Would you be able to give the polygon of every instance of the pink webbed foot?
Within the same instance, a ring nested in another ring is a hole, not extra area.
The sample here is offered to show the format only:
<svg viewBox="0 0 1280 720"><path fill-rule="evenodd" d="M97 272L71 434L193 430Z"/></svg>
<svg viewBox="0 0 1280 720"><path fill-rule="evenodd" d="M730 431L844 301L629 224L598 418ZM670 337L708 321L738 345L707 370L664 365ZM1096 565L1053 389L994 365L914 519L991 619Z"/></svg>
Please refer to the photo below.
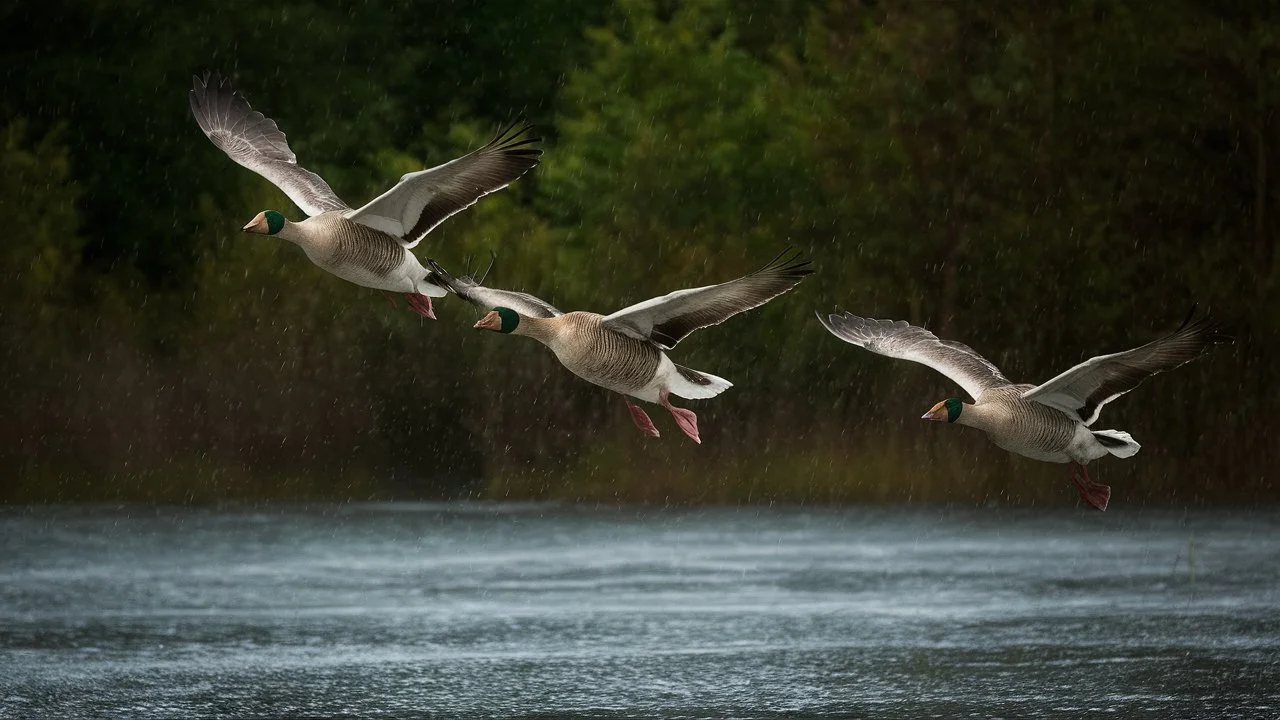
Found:
<svg viewBox="0 0 1280 720"><path fill-rule="evenodd" d="M665 389L660 392L660 402L662 406L669 410L681 430L696 443L700 444L700 439L696 414L690 410L673 406L669 401L669 392Z"/></svg>
<svg viewBox="0 0 1280 720"><path fill-rule="evenodd" d="M1108 505L1111 494L1111 490L1109 486L1094 481L1089 477L1085 466L1078 463L1073 462L1070 464L1073 481L1076 485L1082 500L1099 511L1105 511Z"/></svg>
<svg viewBox="0 0 1280 720"><path fill-rule="evenodd" d="M640 407L631 402L628 398L624 398L634 424L643 432L648 435L654 437L660 437L660 433L646 412Z"/></svg>
<svg viewBox="0 0 1280 720"><path fill-rule="evenodd" d="M426 295L414 293L405 293L405 297L411 310L423 317L435 320L436 316L434 315L431 298Z"/></svg>

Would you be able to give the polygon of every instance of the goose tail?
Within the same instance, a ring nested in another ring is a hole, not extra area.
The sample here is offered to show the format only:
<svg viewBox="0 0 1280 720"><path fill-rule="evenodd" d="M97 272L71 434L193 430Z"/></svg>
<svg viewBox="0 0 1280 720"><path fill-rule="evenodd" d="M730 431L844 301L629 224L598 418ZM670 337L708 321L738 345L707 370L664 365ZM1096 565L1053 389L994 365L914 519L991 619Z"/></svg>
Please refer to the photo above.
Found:
<svg viewBox="0 0 1280 720"><path fill-rule="evenodd" d="M418 282L416 286L417 291L421 294L433 297L443 297L448 294L449 289L430 274Z"/></svg>
<svg viewBox="0 0 1280 720"><path fill-rule="evenodd" d="M1136 454L1142 446L1133 439L1129 433L1116 430L1097 430L1092 432L1095 438L1110 454L1120 458L1127 458Z"/></svg>
<svg viewBox="0 0 1280 720"><path fill-rule="evenodd" d="M714 397L731 387L732 383L722 378L681 366L673 363L675 371L669 378L667 384L669 392L679 397L687 399L706 399Z"/></svg>

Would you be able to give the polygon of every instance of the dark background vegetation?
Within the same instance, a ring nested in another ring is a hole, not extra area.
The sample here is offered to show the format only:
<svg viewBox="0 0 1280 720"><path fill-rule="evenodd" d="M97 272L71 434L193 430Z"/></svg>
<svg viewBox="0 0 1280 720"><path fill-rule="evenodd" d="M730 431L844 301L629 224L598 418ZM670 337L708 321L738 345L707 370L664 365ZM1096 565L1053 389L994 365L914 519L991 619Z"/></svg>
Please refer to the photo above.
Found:
<svg viewBox="0 0 1280 720"><path fill-rule="evenodd" d="M1195 301L1230 325L1238 343L1147 384L1108 408L1098 426L1128 429L1145 447L1133 461L1100 460L1093 474L1116 487L1115 505L1265 502L1278 499L1280 228L1280 13L1273 2L928 3L903 0L356 2L25 0L0 4L0 501L438 498L455 496L680 502L956 501L1074 504L1065 468L1012 457L973 432L923 423L918 415L958 389L928 369L863 353L826 335L812 315L837 305L865 315L909 320L980 349L1016 381L1042 381L1088 356L1132 347L1175 328ZM663 293L738 277L792 244L811 255L818 273L782 299L691 338L674 353L679 362L732 379L737 386L712 402L697 402L705 444L693 446L656 407L660 441L634 430L620 398L573 378L537 343L472 331L473 309L446 298L435 324L314 268L294 246L238 231L261 208L303 216L281 193L213 148L188 114L190 76L210 69L231 75L253 105L279 121L298 156L355 207L407 172L440 163L482 143L499 124L525 113L546 137L544 163L512 187L449 221L418 248L457 270L467 256L501 255L491 284L530 291L566 309L610 310Z"/></svg>

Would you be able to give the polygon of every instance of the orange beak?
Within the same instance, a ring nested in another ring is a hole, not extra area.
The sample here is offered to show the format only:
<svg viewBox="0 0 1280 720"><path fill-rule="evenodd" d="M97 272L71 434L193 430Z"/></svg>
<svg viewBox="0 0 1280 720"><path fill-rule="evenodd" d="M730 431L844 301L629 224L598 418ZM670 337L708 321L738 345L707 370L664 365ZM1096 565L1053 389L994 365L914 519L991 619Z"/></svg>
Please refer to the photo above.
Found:
<svg viewBox="0 0 1280 720"><path fill-rule="evenodd" d="M245 232L260 234L268 234L269 228L264 212L260 212L247 224L241 230Z"/></svg>
<svg viewBox="0 0 1280 720"><path fill-rule="evenodd" d="M949 414L944 401L938 403L923 415L921 419L940 421L948 420Z"/></svg>
<svg viewBox="0 0 1280 720"><path fill-rule="evenodd" d="M476 329L485 329L495 331L500 331L502 326L502 322L501 318L496 311L490 311L472 327Z"/></svg>

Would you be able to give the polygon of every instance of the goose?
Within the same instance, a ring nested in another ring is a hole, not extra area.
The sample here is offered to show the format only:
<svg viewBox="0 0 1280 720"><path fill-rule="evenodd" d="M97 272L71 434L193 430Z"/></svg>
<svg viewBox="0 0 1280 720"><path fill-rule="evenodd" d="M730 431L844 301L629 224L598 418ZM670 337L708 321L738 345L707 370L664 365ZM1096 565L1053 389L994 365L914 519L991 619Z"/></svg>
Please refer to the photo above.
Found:
<svg viewBox="0 0 1280 720"><path fill-rule="evenodd" d="M678 427L697 444L701 442L696 413L671 404L670 395L688 399L713 398L733 385L722 378L675 364L666 353L696 329L717 325L735 315L761 305L787 291L812 272L808 261L784 252L760 270L731 282L679 291L624 308L607 316L590 312L562 312L546 302L529 294L484 287L471 277L454 277L429 258L428 264L441 283L459 297L487 312L473 328L531 337L550 348L562 365L584 380L621 394L635 426L648 435L660 438L660 432L643 409L631 401L631 397L660 405L671 413Z"/></svg>
<svg viewBox="0 0 1280 720"><path fill-rule="evenodd" d="M242 228L245 232L275 236L298 245L314 264L339 277L365 287L404 294L412 310L434 320L431 298L447 295L446 289L431 281L429 274L410 250L447 218L473 205L483 196L502 189L538 164L541 150L530 146L540 140L527 136L531 126L511 124L480 149L436 167L406 174L393 187L356 210L346 205L320 176L300 166L275 121L252 108L226 78L215 74L193 78L193 88L189 93L190 108L203 133L232 160L277 185L309 218L295 223L276 210L263 210Z"/></svg>
<svg viewBox="0 0 1280 720"><path fill-rule="evenodd" d="M951 379L973 398L973 404L954 397L938 402L921 418L969 426L984 431L993 443L1005 450L1040 461L1070 464L1072 479L1086 504L1105 511L1112 493L1109 486L1091 480L1086 467L1089 462L1109 454L1123 459L1135 455L1141 447L1129 433L1116 430L1090 430L1104 405L1138 386L1147 377L1179 366L1200 356L1213 344L1230 341L1207 316L1193 321L1194 307L1179 329L1167 336L1131 350L1091 358L1039 385L1013 384L992 363L964 344L940 339L926 329L900 321L869 319L846 313L817 316L827 330L840 339L880 355L924 364Z"/></svg>

